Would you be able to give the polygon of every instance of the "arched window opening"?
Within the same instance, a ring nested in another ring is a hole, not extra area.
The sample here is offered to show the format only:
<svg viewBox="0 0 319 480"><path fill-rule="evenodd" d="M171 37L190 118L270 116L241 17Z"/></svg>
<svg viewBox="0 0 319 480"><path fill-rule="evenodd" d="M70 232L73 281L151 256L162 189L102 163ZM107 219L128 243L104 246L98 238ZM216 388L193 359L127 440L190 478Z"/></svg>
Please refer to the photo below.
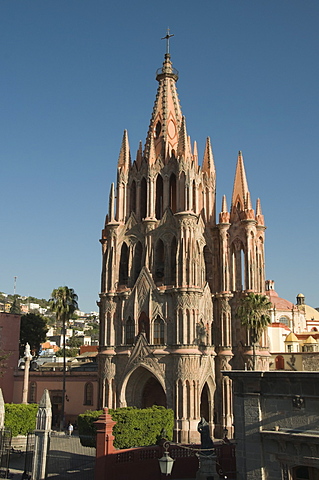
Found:
<svg viewBox="0 0 319 480"><path fill-rule="evenodd" d="M154 342L155 346L157 344L163 345L165 343L164 338L164 322L158 315L154 322Z"/></svg>
<svg viewBox="0 0 319 480"><path fill-rule="evenodd" d="M142 219L146 218L147 214L147 183L144 177L143 177L141 182L140 199L140 205L141 219Z"/></svg>
<svg viewBox="0 0 319 480"><path fill-rule="evenodd" d="M87 405L92 406L93 404L93 385L91 382L87 382L85 385L84 390L84 405Z"/></svg>
<svg viewBox="0 0 319 480"><path fill-rule="evenodd" d="M202 184L200 184L198 190L198 211L203 217L204 211L203 213L204 200L203 195L204 195L203 191L203 187Z"/></svg>
<svg viewBox="0 0 319 480"><path fill-rule="evenodd" d="M241 249L240 254L241 272L241 290L246 290L246 276L245 259L245 254L243 250L244 249Z"/></svg>
<svg viewBox="0 0 319 480"><path fill-rule="evenodd" d="M134 263L133 261L134 269L134 274L133 278L134 282L135 283L140 273L142 266L142 258L143 248L141 242L137 242L134 253Z"/></svg>
<svg viewBox="0 0 319 480"><path fill-rule="evenodd" d="M145 312L142 312L139 318L138 325L138 333L144 333L146 337L146 338L149 342L149 319Z"/></svg>
<svg viewBox="0 0 319 480"><path fill-rule="evenodd" d="M176 178L175 174L172 173L170 177L169 184L169 205L173 213L176 213Z"/></svg>
<svg viewBox="0 0 319 480"><path fill-rule="evenodd" d="M108 267L107 272L108 270L108 280L107 282L108 286L108 290L112 290L113 286L112 281L113 263L113 247L112 247L109 252Z"/></svg>
<svg viewBox="0 0 319 480"><path fill-rule="evenodd" d="M211 252L209 248L205 244L203 251L204 255L205 271L205 279L210 285L212 284L213 274L213 257Z"/></svg>
<svg viewBox="0 0 319 480"><path fill-rule="evenodd" d="M246 289L246 281L245 254L244 248L242 243L237 237L233 243L232 242L231 249L231 284L232 290L240 291Z"/></svg>
<svg viewBox="0 0 319 480"><path fill-rule="evenodd" d="M186 406L187 410L186 412L187 418L191 418L191 390L190 383L187 379L186 382Z"/></svg>
<svg viewBox="0 0 319 480"><path fill-rule="evenodd" d="M177 248L177 244L176 237L174 236L171 243L170 260L170 282L168 282L172 285L176 285L176 264Z"/></svg>
<svg viewBox="0 0 319 480"><path fill-rule="evenodd" d="M193 203L192 208L193 212L196 213L196 187L195 182L193 179L192 199Z"/></svg>
<svg viewBox="0 0 319 480"><path fill-rule="evenodd" d="M135 333L135 328L134 321L133 321L130 316L126 322L125 329L125 342L127 345L131 345L134 343Z"/></svg>
<svg viewBox="0 0 319 480"><path fill-rule="evenodd" d="M155 282L165 283L164 282L164 244L163 242L160 238L157 242L155 252Z"/></svg>
<svg viewBox="0 0 319 480"><path fill-rule="evenodd" d="M156 139L158 139L160 135L162 126L161 127L161 122L158 120L156 124L155 131L154 133L156 134L154 135Z"/></svg>
<svg viewBox="0 0 319 480"><path fill-rule="evenodd" d="M126 286L128 281L128 248L125 242L122 245L120 261L119 272L119 285L121 285Z"/></svg>
<svg viewBox="0 0 319 480"><path fill-rule="evenodd" d="M134 179L131 185L130 194L130 202L131 212L137 213L136 212L136 183Z"/></svg>
<svg viewBox="0 0 319 480"><path fill-rule="evenodd" d="M163 214L163 180L161 175L157 175L156 186L156 195L155 214L157 219L161 218Z"/></svg>
<svg viewBox="0 0 319 480"><path fill-rule="evenodd" d="M279 323L281 323L287 326L289 326L289 318L285 316L281 316L279 319Z"/></svg>

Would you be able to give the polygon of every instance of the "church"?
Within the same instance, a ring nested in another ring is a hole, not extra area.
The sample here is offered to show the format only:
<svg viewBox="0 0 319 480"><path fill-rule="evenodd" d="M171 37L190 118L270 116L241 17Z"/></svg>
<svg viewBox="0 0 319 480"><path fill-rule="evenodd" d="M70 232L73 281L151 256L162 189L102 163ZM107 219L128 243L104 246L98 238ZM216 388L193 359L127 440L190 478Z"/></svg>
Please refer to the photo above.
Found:
<svg viewBox="0 0 319 480"><path fill-rule="evenodd" d="M198 441L197 425L202 416L208 421L213 435L219 439L227 429L229 435L233 435L233 413L230 377L221 375L223 370L250 369L252 364L252 348L249 344L247 332L236 317L237 304L246 292L265 293L264 222L259 198L253 208L245 172L243 156L240 151L234 169L233 191L229 209L224 195L221 210L217 218L216 205L216 174L211 142L207 138L201 165L198 158L197 144L191 142L177 92L178 71L173 67L169 50L169 35L166 35L167 47L163 64L156 75L158 86L145 143L138 146L136 157L132 159L127 130L124 133L118 160L116 185L112 184L109 197L109 207L101 237L102 251L102 271L100 301L99 396L99 407L115 408L129 406L144 408L155 404L173 409L175 413L174 441L186 443ZM266 333L261 341L258 353L258 369L268 370L269 354Z"/></svg>

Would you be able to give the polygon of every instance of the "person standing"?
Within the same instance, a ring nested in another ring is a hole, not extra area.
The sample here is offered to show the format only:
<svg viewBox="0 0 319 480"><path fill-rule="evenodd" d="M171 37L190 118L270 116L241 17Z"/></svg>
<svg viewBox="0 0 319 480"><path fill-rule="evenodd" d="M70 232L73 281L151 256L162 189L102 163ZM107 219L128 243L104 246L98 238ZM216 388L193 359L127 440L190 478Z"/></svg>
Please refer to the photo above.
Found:
<svg viewBox="0 0 319 480"><path fill-rule="evenodd" d="M73 426L71 422L69 422L68 425L68 435L71 436L73 432Z"/></svg>

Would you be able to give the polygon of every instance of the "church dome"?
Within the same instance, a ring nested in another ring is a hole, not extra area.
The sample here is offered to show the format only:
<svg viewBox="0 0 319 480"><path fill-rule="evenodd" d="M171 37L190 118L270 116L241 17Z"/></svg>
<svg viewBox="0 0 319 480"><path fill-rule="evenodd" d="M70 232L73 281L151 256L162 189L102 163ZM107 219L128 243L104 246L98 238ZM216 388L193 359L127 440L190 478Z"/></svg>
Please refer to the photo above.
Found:
<svg viewBox="0 0 319 480"><path fill-rule="evenodd" d="M296 335L292 332L286 337L285 342L299 342L299 341Z"/></svg>

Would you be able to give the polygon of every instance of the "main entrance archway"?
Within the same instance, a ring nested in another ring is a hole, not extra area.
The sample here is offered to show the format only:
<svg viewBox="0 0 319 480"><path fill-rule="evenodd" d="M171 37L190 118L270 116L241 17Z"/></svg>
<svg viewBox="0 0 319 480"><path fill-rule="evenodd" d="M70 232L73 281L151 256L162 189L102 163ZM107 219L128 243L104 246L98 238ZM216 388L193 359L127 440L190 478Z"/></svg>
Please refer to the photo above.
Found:
<svg viewBox="0 0 319 480"><path fill-rule="evenodd" d="M163 387L160 382L152 372L150 372L147 368L140 366L133 372L127 382L125 390L125 398L127 406L135 406L139 408L147 408L153 406L151 405L167 406L166 395Z"/></svg>

